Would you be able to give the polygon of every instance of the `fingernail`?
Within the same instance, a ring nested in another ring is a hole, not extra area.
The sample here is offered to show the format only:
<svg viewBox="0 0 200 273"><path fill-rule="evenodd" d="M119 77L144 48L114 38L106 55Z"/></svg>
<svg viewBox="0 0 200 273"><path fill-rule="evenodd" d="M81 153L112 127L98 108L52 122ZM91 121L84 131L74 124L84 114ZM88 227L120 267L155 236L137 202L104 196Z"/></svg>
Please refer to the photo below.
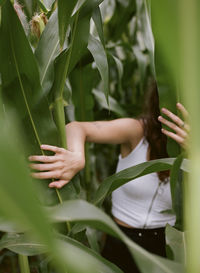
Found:
<svg viewBox="0 0 200 273"><path fill-rule="evenodd" d="M161 120L162 118L162 116L160 116L159 115L158 120Z"/></svg>

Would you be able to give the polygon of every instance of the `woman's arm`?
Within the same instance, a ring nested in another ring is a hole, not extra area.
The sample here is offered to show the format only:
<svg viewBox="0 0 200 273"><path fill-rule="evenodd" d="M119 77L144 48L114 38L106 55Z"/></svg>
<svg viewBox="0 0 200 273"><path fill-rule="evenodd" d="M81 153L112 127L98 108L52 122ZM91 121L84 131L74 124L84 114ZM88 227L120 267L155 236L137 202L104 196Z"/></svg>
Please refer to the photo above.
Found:
<svg viewBox="0 0 200 273"><path fill-rule="evenodd" d="M173 139L180 145L185 149L187 148L188 135L190 130L190 128L188 124L186 122L188 119L188 113L184 106L180 103L177 103L177 108L181 113L183 117L184 121L180 118L168 110L169 109L163 108L161 109L162 113L171 119L171 121L167 120L161 116L158 117L158 120L165 125L166 125L174 131L175 132L171 132L165 129L162 129L162 132L167 136Z"/></svg>
<svg viewBox="0 0 200 273"><path fill-rule="evenodd" d="M41 162L31 164L30 167L41 172L33 173L33 177L40 179L56 179L58 180L50 183L49 187L61 188L71 180L75 174L85 167L85 158L84 147L86 141L96 143L125 144L130 145L131 149L136 145L143 135L143 129L141 123L137 120L129 118L125 118L123 119L118 119L110 121L84 122L74 122L70 123L66 126L67 140L67 150L65 149L49 145L42 145L40 149L52 151L56 154L53 156L42 156L37 155L29 157L29 161Z"/></svg>

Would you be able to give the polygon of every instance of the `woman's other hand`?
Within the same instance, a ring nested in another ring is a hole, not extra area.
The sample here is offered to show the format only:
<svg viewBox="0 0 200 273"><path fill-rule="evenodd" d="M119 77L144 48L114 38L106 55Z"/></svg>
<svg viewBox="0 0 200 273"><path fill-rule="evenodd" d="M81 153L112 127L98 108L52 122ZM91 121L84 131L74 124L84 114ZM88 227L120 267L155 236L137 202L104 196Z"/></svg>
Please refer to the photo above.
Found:
<svg viewBox="0 0 200 273"><path fill-rule="evenodd" d="M50 183L48 187L55 188L61 188L71 180L80 170L84 168L85 164L84 154L83 156L80 152L72 152L65 149L49 145L41 145L41 149L51 151L55 153L53 156L39 155L34 155L29 157L29 161L38 162L30 164L30 168L41 172L32 173L32 177L40 179L58 179Z"/></svg>
<svg viewBox="0 0 200 273"><path fill-rule="evenodd" d="M162 133L163 133L167 136L175 140L179 145L185 149L187 148L188 136L190 129L189 125L185 122L188 120L188 113L184 106L180 103L177 103L176 106L177 108L181 113L184 120L184 121L176 115L169 111L168 109L164 108L161 109L161 112L168 117L171 121L170 121L166 119L161 116L158 117L158 120L162 123L167 126L175 132L171 132L165 129L162 129Z"/></svg>

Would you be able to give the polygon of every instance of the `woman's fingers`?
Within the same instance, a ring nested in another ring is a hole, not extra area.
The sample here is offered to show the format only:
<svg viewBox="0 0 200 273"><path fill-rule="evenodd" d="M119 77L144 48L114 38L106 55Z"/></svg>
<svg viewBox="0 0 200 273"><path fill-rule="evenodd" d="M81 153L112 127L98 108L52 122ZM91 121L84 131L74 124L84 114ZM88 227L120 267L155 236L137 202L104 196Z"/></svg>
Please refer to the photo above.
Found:
<svg viewBox="0 0 200 273"><path fill-rule="evenodd" d="M60 189L61 188L68 183L69 183L69 180L60 180L58 181L54 181L51 183L49 185L50 188L56 188Z"/></svg>
<svg viewBox="0 0 200 273"><path fill-rule="evenodd" d="M54 171L42 172L34 173L30 174L32 175L32 177L39 179L58 179L62 176L62 172L60 170L56 170Z"/></svg>
<svg viewBox="0 0 200 273"><path fill-rule="evenodd" d="M55 153L59 153L63 152L64 149L59 147L50 145L43 144L40 146L42 150L46 150L51 151Z"/></svg>
<svg viewBox="0 0 200 273"><path fill-rule="evenodd" d="M30 167L35 170L43 171L47 171L54 170L57 168L60 168L61 167L59 163L57 161L56 163L50 164L30 164Z"/></svg>
<svg viewBox="0 0 200 273"><path fill-rule="evenodd" d="M162 110L162 114L163 113L167 116L175 123L180 127L183 127L184 126L184 122L176 115L172 113L172 112L165 108L162 108L161 112Z"/></svg>
<svg viewBox="0 0 200 273"><path fill-rule="evenodd" d="M38 155L32 155L34 156L30 156L29 159L31 161L36 161L40 162L49 163L56 162L58 159L58 157L54 156Z"/></svg>
<svg viewBox="0 0 200 273"><path fill-rule="evenodd" d="M182 146L184 147L185 145L185 139L182 137L172 132L168 131L164 129L162 129L162 133L163 133L167 136L173 139Z"/></svg>
<svg viewBox="0 0 200 273"><path fill-rule="evenodd" d="M159 121L166 125L173 130L182 137L185 138L187 137L187 133L182 129L174 123L167 120L161 116L159 116L158 119Z"/></svg>
<svg viewBox="0 0 200 273"><path fill-rule="evenodd" d="M176 105L178 109L181 113L182 114L184 119L187 120L189 116L189 114L185 107L180 103L177 103Z"/></svg>

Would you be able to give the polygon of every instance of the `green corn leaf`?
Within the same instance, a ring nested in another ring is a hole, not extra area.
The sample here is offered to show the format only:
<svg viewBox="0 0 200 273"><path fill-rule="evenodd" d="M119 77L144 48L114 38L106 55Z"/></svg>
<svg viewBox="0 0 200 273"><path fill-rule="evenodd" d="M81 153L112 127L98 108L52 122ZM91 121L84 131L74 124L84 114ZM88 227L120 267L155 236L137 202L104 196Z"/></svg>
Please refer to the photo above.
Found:
<svg viewBox="0 0 200 273"><path fill-rule="evenodd" d="M92 267L93 273L97 272L114 273L123 273L119 268L102 257L95 252L85 246L77 241L69 237L61 235L57 235L57 238L62 246L64 254L73 269L72 273L73 272L87 272L87 266L84 270L84 265L82 269L82 263L74 263L74 259L69 254L68 249L74 255L85 262L83 263L86 264L86 263ZM8 234L4 235L0 242L0 249L6 248L18 254L29 256L38 255L48 252L46 246L35 240L29 238L24 234L19 234L13 233L15 234Z"/></svg>
<svg viewBox="0 0 200 273"><path fill-rule="evenodd" d="M38 64L41 84L45 92L47 95L49 91L52 86L54 77L54 68L53 70L54 61L59 52L59 44L58 27L58 23L57 12L55 11L50 18L42 34L36 49L35 52L35 56Z"/></svg>
<svg viewBox="0 0 200 273"><path fill-rule="evenodd" d="M143 94L144 90L144 85L146 81L146 79L145 79L147 74L146 72L148 68L149 63L148 56L141 51L138 45L133 47L133 52L136 58L138 64L140 75L140 93Z"/></svg>
<svg viewBox="0 0 200 273"><path fill-rule="evenodd" d="M171 169L170 178L170 184L172 200L172 208L176 215L176 222L175 226L180 229L182 230L183 228L183 177L182 173L181 166L183 159L183 154L180 154L175 160Z"/></svg>
<svg viewBox="0 0 200 273"><path fill-rule="evenodd" d="M2 79L2 94L5 107L12 107L16 112L22 122L25 135L29 137L28 142L30 145L30 152L40 152L39 144L43 143L56 144L57 132L54 123L50 114L48 104L41 88L38 70L36 62L30 46L27 40L26 36L15 11L9 1L6 2L2 9L1 40L0 54L1 60L0 68Z"/></svg>
<svg viewBox="0 0 200 273"><path fill-rule="evenodd" d="M166 229L166 243L171 249L173 253L173 259L176 261L184 264L186 260L186 236L185 232L178 231L178 230L167 224Z"/></svg>
<svg viewBox="0 0 200 273"><path fill-rule="evenodd" d="M0 6L2 6L4 4L5 0L0 0Z"/></svg>
<svg viewBox="0 0 200 273"><path fill-rule="evenodd" d="M92 248L95 252L100 253L100 250L98 240L99 239L98 236L98 231L96 231L96 230L89 227L87 227L86 230L86 235L88 240L89 246L90 244L91 250Z"/></svg>
<svg viewBox="0 0 200 273"><path fill-rule="evenodd" d="M152 254L148 252L127 237L118 227L111 218L102 211L96 207L82 200L67 201L60 205L54 207L48 208L48 212L51 216L53 221L60 222L64 221L79 222L83 223L103 231L122 240L128 247L131 253L135 259L142 273L147 273L145 272L153 273L155 269L160 273L165 273L183 272L183 268L180 264Z"/></svg>
<svg viewBox="0 0 200 273"><path fill-rule="evenodd" d="M93 114L94 100L92 94L92 90L94 83L96 77L98 80L98 75L94 69L92 69L91 65L87 65L89 66L78 68L73 71L70 76L70 81L72 88L72 97L75 108L75 114L76 120L81 121L92 121L93 119Z"/></svg>
<svg viewBox="0 0 200 273"><path fill-rule="evenodd" d="M119 92L122 96L123 93L122 86L122 79L124 71L124 68L122 63L120 59L110 53L109 54L109 55L114 61L115 62L118 74L118 88Z"/></svg>
<svg viewBox="0 0 200 273"><path fill-rule="evenodd" d="M115 113L118 117L122 117L127 116L127 114L126 112L113 97L109 96L108 98L109 102L109 107L108 105L104 94L101 90L93 89L92 92L94 95L97 101L102 108L105 109L109 110Z"/></svg>
<svg viewBox="0 0 200 273"><path fill-rule="evenodd" d="M76 272L75 270L74 273L79 272L81 273L86 265L87 263L91 268L91 272L93 273L97 273L101 272L106 273L122 273L122 271L115 265L108 261L104 258L95 252L77 241L70 238L71 237L64 236L60 236L61 241L62 239L63 246L65 250L66 255L70 255L67 253L71 252L71 257L72 265L73 267L77 266ZM82 258L82 263L77 263L77 265L75 265L74 260L78 257ZM87 273L87 267L85 271Z"/></svg>
<svg viewBox="0 0 200 273"><path fill-rule="evenodd" d="M87 1L88 0L78 0L76 5L73 11L72 15L74 16L83 6Z"/></svg>
<svg viewBox="0 0 200 273"><path fill-rule="evenodd" d="M107 178L102 182L97 191L95 195L93 203L96 204L100 204L105 198L108 195L113 191L124 184L132 180L141 176L155 172L162 171L170 169L175 159L169 158L166 159L162 159L154 160L142 163L137 165L121 171ZM187 170L187 166L182 165L183 170Z"/></svg>
<svg viewBox="0 0 200 273"><path fill-rule="evenodd" d="M41 154L40 144L45 143L54 145L58 145L58 134L50 112L48 103L40 84L40 80L36 61L21 24L18 17L9 0L6 2L2 9L2 22L0 32L1 39L0 50L0 57L2 61L0 63L0 69L2 80L2 97L6 113L11 108L15 113L21 122L22 133L26 138L27 154ZM42 202L48 204L57 202L56 191L48 189L45 196L41 197ZM44 187L47 182L43 182Z"/></svg>
<svg viewBox="0 0 200 273"><path fill-rule="evenodd" d="M55 1L56 0L42 0L42 2L48 11L49 10L50 10Z"/></svg>
<svg viewBox="0 0 200 273"><path fill-rule="evenodd" d="M86 11L87 12L92 9L92 10L96 8L98 6L104 1L102 0L78 0L77 5L76 5L72 14L72 16L73 16L82 9L85 9Z"/></svg>
<svg viewBox="0 0 200 273"><path fill-rule="evenodd" d="M32 180L22 153L23 150L21 142L23 142L17 133L18 131L16 119L11 119L12 126L8 127L7 123L1 121L0 148L1 157L0 158L0 217L9 222L13 222L17 229L25 230L29 230L29 234L34 234L34 237L41 241L41 242L47 246L48 252L52 254L55 258L60 267L64 266L64 260L59 257L60 253L59 247L55 241L52 233L52 229L50 225L46 214L38 201L37 196L38 194L36 188Z"/></svg>
<svg viewBox="0 0 200 273"><path fill-rule="evenodd" d="M60 45L62 49L65 40L67 29L69 25L72 13L75 6L77 2L77 0L72 0L68 1L64 0L58 0L58 19L59 29Z"/></svg>
<svg viewBox="0 0 200 273"><path fill-rule="evenodd" d="M37 241L30 238L26 235L22 233L19 234L15 233L7 233L1 238L0 243L0 248L1 250L5 248L9 249L9 250L18 254L29 256L37 255L48 252L47 246L46 248L45 245L40 243Z"/></svg>
<svg viewBox="0 0 200 273"><path fill-rule="evenodd" d="M71 39L69 47L59 54L55 61L55 78L53 86L51 92L51 96L53 99L62 97L66 79L75 66L84 54L87 53L88 38L89 36L90 20L92 15L93 9L97 6L100 1L94 1L96 2L90 0L81 10L79 9L73 17L73 25L71 33Z"/></svg>
<svg viewBox="0 0 200 273"><path fill-rule="evenodd" d="M178 10L178 1L174 1L168 0L163 3L163 5L157 0L151 0L152 22L153 33L155 38L156 48L159 48L159 52L164 59L163 61L166 65L163 67L167 69L168 74L172 77L172 79L176 81L177 79L179 68L177 62L179 58L178 37L177 38L178 28L178 18L177 14ZM155 60L159 63L158 59ZM174 60L177 60L175 63Z"/></svg>
<svg viewBox="0 0 200 273"><path fill-rule="evenodd" d="M105 94L108 105L109 105L108 97L109 93L109 72L107 56L104 48L102 43L94 37L91 35L90 34L89 39L88 48L91 53L93 57L100 74L102 79L103 85L104 94Z"/></svg>
<svg viewBox="0 0 200 273"><path fill-rule="evenodd" d="M48 13L48 10L44 4L44 3L39 0L36 0L37 3L40 8L41 11L45 13Z"/></svg>
<svg viewBox="0 0 200 273"><path fill-rule="evenodd" d="M190 162L190 173L185 178L184 199L185 219L185 227L188 232L187 235L187 267L186 272L198 273L200 266L199 251L200 253L200 239L197 231L200 229L200 219L199 215L200 207L200 200L199 196L200 192L200 186L199 182L200 170L199 166L200 158L200 149L199 145L200 133L199 119L200 103L200 91L199 93L200 79L199 75L200 65L199 61L200 57L200 51L199 53L200 42L199 29L200 19L198 13L200 6L200 2L197 0L191 2L185 1L176 1L178 5L178 21L179 27L176 34L180 39L177 45L182 58L176 59L175 57L174 62L179 66L181 91L184 98L184 104L189 113L191 131L189 137L189 143L188 147Z"/></svg>
<svg viewBox="0 0 200 273"><path fill-rule="evenodd" d="M148 9L148 0L144 0L140 1L141 0L136 0L137 10L137 16L140 23L138 24L139 30L142 34L142 38L144 42L144 44L149 53L151 69L153 75L155 73L154 54L154 39L151 26L151 15L149 10Z"/></svg>
<svg viewBox="0 0 200 273"><path fill-rule="evenodd" d="M28 18L31 19L31 17L32 17L34 13L34 9L36 8L34 1L35 0L20 0L20 2L19 0L20 4L22 4L24 8L24 10Z"/></svg>
<svg viewBox="0 0 200 273"><path fill-rule="evenodd" d="M161 109L163 107L167 108L174 113L177 114L176 104L181 98L179 97L178 90L177 82L179 81L178 76L179 53L178 42L178 18L177 1L167 0L161 4L161 1L153 0L151 1L152 13L152 25L156 48L155 53L155 65L156 75L158 86L160 105ZM175 141L168 137L168 152L170 156L175 157L179 154L180 150L179 146ZM169 130L168 126L166 130Z"/></svg>
<svg viewBox="0 0 200 273"><path fill-rule="evenodd" d="M88 41L90 16L83 17L81 21L80 19L81 15L77 14L76 16L76 20L74 22L74 27L72 31L72 38L71 42L70 47L65 50L56 58L55 63L55 77L53 86L51 90L51 95L53 99L62 97L66 79L69 73L74 67L80 59L84 53L86 49Z"/></svg>
<svg viewBox="0 0 200 273"><path fill-rule="evenodd" d="M115 41L121 40L123 33L127 30L125 30L130 20L134 15L136 11L136 1L134 0L133 0L126 1L126 5L125 3L124 5L125 1L120 1L117 4L113 13L113 15L109 21L109 37L112 37L112 41L117 42Z"/></svg>
<svg viewBox="0 0 200 273"><path fill-rule="evenodd" d="M14 233L20 232L18 233L23 232L25 231L23 230L25 229L21 228L11 221L9 221L1 215L0 216L0 231L5 232L14 232L12 233L16 232Z"/></svg>
<svg viewBox="0 0 200 273"><path fill-rule="evenodd" d="M104 47L105 48L104 34L103 31L103 24L102 20L101 11L99 7L99 6L95 9L94 10L92 17L96 27L98 34L102 44Z"/></svg>

